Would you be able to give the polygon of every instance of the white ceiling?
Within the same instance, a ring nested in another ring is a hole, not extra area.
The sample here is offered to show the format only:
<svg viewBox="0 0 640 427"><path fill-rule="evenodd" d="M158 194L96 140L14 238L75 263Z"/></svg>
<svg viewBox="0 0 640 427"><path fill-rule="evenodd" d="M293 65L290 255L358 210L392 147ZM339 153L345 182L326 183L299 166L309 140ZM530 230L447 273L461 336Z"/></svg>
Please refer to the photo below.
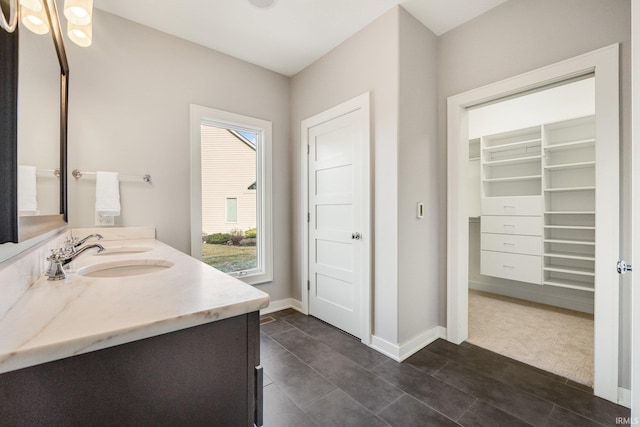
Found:
<svg viewBox="0 0 640 427"><path fill-rule="evenodd" d="M438 36L508 0L278 0L274 7L266 9L259 9L244 0L94 0L95 7L139 23L227 54L288 76L296 74L399 3Z"/></svg>

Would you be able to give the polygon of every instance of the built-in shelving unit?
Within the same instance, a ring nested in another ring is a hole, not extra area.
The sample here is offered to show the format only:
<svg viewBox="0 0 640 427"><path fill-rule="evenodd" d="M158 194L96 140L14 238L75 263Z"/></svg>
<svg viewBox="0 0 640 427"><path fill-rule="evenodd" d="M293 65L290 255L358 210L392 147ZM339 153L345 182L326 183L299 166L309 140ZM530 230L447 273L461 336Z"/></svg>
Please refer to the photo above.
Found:
<svg viewBox="0 0 640 427"><path fill-rule="evenodd" d="M542 212L542 130L540 126L481 137L481 195L483 199L481 222L481 274L524 282L541 284Z"/></svg>
<svg viewBox="0 0 640 427"><path fill-rule="evenodd" d="M577 119L543 125L543 169L544 225L543 284L587 291L594 291L595 269L595 188L595 116L590 116Z"/></svg>
<svg viewBox="0 0 640 427"><path fill-rule="evenodd" d="M481 273L531 283L589 291L594 291L595 275L595 235L596 229L595 188L595 116L587 116L494 135L480 137L481 191L482 202L481 223Z"/></svg>
<svg viewBox="0 0 640 427"><path fill-rule="evenodd" d="M482 168L481 173L482 187L481 196L486 197L540 195L542 148L542 136L540 126L516 131L482 137L480 155Z"/></svg>

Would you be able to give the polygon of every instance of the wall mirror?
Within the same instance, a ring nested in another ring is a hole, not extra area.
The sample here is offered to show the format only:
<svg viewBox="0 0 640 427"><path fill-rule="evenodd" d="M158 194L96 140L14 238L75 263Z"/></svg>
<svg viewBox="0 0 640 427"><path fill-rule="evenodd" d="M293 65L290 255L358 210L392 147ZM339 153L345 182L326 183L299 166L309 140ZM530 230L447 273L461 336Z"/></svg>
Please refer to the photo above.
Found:
<svg viewBox="0 0 640 427"><path fill-rule="evenodd" d="M3 135L0 141L2 154L5 159L0 170L0 179L4 183L0 199L6 208L0 217L1 235L0 242L23 242L65 225L67 220L66 176L68 75L69 71L55 0L43 0L44 8L49 24L49 31L41 36L20 25L12 35L1 30L3 58L8 58L11 69L2 69L3 90L12 102L3 106L1 118L3 127L16 129ZM7 2L0 0L4 10L8 10Z"/></svg>

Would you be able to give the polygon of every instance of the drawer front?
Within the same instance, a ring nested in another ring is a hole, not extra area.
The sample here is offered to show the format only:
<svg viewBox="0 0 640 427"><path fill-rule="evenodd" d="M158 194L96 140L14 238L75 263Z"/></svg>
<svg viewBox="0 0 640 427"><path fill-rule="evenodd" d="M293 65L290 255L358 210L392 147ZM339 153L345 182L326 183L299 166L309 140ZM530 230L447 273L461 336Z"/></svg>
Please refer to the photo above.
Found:
<svg viewBox="0 0 640 427"><path fill-rule="evenodd" d="M481 249L491 251L504 252L542 256L542 238L538 236L526 236L502 234L482 233L481 236Z"/></svg>
<svg viewBox="0 0 640 427"><path fill-rule="evenodd" d="M507 216L485 216L483 215L481 219L481 232L486 233L511 234L519 235L542 236L542 217Z"/></svg>
<svg viewBox="0 0 640 427"><path fill-rule="evenodd" d="M481 200L481 215L507 215L530 216L537 216L542 215L542 197L529 196L531 197L483 197Z"/></svg>
<svg viewBox="0 0 640 427"><path fill-rule="evenodd" d="M538 256L526 255L481 250L481 274L484 275L537 284L542 284L542 257Z"/></svg>

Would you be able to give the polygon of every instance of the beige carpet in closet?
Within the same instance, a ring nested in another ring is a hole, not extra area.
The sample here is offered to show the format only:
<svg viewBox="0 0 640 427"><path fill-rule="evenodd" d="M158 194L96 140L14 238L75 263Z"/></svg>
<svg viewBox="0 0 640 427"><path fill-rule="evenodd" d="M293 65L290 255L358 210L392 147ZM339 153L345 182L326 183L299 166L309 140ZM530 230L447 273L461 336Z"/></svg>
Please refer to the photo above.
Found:
<svg viewBox="0 0 640 427"><path fill-rule="evenodd" d="M593 315L478 291L469 290L469 342L473 344L589 386L593 386L593 368L594 326Z"/></svg>

